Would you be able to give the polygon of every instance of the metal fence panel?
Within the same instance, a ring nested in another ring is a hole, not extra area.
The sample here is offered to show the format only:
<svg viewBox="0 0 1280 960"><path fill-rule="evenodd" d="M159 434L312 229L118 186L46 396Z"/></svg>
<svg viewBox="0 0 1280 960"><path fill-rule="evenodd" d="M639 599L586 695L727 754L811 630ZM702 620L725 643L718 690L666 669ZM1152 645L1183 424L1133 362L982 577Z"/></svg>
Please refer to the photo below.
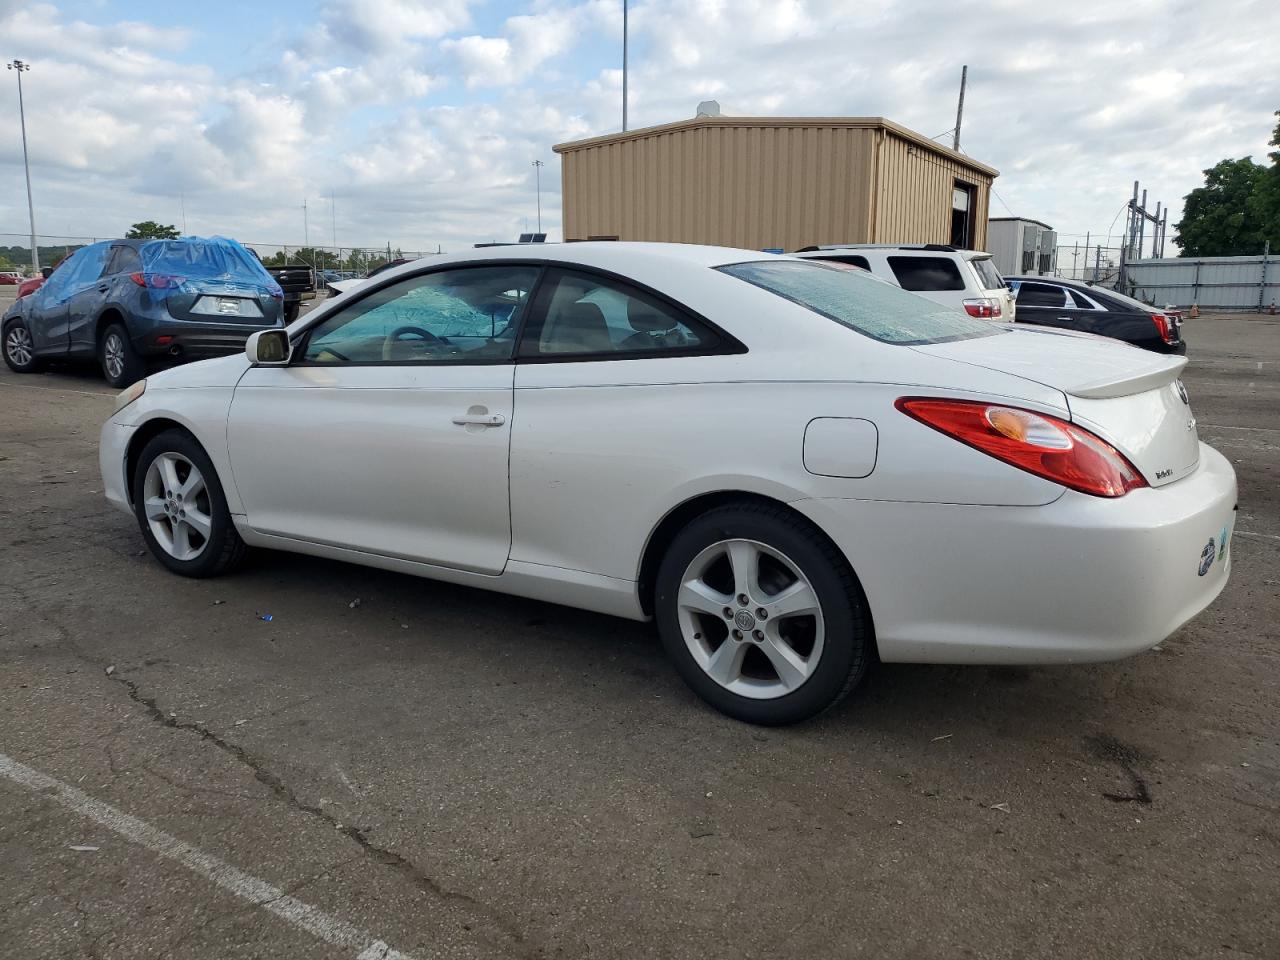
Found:
<svg viewBox="0 0 1280 960"><path fill-rule="evenodd" d="M1280 301L1280 257L1247 256L1242 257L1188 258L1167 258L1137 261L1126 265L1126 292L1147 302L1185 306L1196 304L1202 309L1255 311L1269 309Z"/></svg>

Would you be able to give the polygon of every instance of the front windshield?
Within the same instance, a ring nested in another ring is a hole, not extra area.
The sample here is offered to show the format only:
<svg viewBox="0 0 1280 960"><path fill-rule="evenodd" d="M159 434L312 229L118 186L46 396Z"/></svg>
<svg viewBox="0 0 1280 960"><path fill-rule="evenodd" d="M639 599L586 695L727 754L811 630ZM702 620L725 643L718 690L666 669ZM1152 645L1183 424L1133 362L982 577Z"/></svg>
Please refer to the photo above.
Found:
<svg viewBox="0 0 1280 960"><path fill-rule="evenodd" d="M747 262L718 267L720 271L743 280L837 322L857 332L885 343L904 345L916 345L975 338L1001 332L998 328L874 278L864 271L812 261L772 260Z"/></svg>

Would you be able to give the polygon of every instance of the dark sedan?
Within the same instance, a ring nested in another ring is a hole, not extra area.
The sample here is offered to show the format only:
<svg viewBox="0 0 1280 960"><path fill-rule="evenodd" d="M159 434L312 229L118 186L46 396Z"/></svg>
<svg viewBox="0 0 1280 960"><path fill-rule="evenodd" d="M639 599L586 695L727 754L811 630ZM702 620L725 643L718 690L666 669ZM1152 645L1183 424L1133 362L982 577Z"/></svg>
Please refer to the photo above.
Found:
<svg viewBox="0 0 1280 960"><path fill-rule="evenodd" d="M1166 313L1140 301L1104 288L1076 281L1041 277L1006 277L1006 281L1014 293L1016 300L1016 321L1096 334L1125 341L1142 348L1164 353L1186 354L1186 346L1181 336L1179 315Z"/></svg>
<svg viewBox="0 0 1280 960"><path fill-rule="evenodd" d="M193 359L241 351L249 335L260 328L282 326L282 288L242 245L226 238L188 237L174 240L107 240L81 248L60 264L37 291L15 302L6 312L1 325L5 361L15 372L33 372L47 359L97 359L109 384L123 387L144 376L147 358Z"/></svg>

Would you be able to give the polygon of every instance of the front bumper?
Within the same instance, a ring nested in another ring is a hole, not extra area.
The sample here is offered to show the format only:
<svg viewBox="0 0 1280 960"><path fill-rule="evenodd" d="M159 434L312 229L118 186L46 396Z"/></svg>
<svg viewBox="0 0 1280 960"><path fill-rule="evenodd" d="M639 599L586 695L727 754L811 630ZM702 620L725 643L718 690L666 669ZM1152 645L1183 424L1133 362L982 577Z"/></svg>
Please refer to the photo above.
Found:
<svg viewBox="0 0 1280 960"><path fill-rule="evenodd" d="M111 505L132 515L126 472L126 458L129 441L135 430L133 426L118 422L114 418L108 420L103 426L100 434L99 463L105 497Z"/></svg>
<svg viewBox="0 0 1280 960"><path fill-rule="evenodd" d="M1237 492L1233 468L1218 452L1201 443L1199 465L1193 474L1160 488L1144 488L1113 500L1068 491L1053 503L1031 508L809 499L792 504L830 534L852 564L867 594L882 660L904 662L1008 664L1036 664L1103 661L1131 655L1159 643L1212 602L1222 590L1230 573L1230 540L1234 524ZM1213 554L1201 575L1204 556Z"/></svg>

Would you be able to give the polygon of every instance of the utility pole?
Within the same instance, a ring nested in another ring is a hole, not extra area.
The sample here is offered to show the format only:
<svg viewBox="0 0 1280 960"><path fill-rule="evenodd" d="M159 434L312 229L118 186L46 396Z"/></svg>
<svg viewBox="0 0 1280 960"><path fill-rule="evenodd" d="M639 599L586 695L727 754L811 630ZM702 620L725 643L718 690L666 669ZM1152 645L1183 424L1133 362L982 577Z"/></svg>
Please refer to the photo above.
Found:
<svg viewBox="0 0 1280 960"><path fill-rule="evenodd" d="M40 267L35 225L26 131L25 124L25 111L22 84L22 73L30 70L30 64L20 60L16 59L6 64L8 69L17 71L18 86L20 109L20 120L23 148L24 166L28 199L30 229L31 233L31 252L33 273L39 275Z"/></svg>
<svg viewBox="0 0 1280 960"><path fill-rule="evenodd" d="M627 114L628 108L628 0L622 0L623 10L623 51L622 74L622 131L626 132L628 128L628 118Z"/></svg>
<svg viewBox="0 0 1280 960"><path fill-rule="evenodd" d="M183 227L183 234L187 235L188 232L187 227L187 223L185 213L185 191L180 192L180 200L181 212Z"/></svg>
<svg viewBox="0 0 1280 960"><path fill-rule="evenodd" d="M336 204L334 191L331 188L331 194L330 198L331 202L332 234L332 240L333 246L337 251L336 228Z"/></svg>
<svg viewBox="0 0 1280 960"><path fill-rule="evenodd" d="M967 82L967 65L963 65L961 82L957 110L957 115L953 138L953 150L960 151L960 139L965 93Z"/></svg>
<svg viewBox="0 0 1280 960"><path fill-rule="evenodd" d="M1143 258L1143 248L1145 244L1145 229L1148 222L1153 223L1153 236L1152 257L1161 255L1163 247L1160 230L1167 220L1167 209L1162 210L1162 204L1158 203L1155 214L1147 209L1147 191L1142 189L1140 201L1140 183L1135 179L1132 198L1127 203L1127 220L1124 243L1121 248L1121 258L1117 288L1123 294L1127 278L1127 270L1130 264Z"/></svg>
<svg viewBox="0 0 1280 960"><path fill-rule="evenodd" d="M540 206L540 170L544 165L543 161L535 159L531 164L535 167L537 202L537 232L542 233L541 223Z"/></svg>
<svg viewBox="0 0 1280 960"><path fill-rule="evenodd" d="M308 219L307 198L304 197L302 207L304 218L304 247L309 247L309 228Z"/></svg>

